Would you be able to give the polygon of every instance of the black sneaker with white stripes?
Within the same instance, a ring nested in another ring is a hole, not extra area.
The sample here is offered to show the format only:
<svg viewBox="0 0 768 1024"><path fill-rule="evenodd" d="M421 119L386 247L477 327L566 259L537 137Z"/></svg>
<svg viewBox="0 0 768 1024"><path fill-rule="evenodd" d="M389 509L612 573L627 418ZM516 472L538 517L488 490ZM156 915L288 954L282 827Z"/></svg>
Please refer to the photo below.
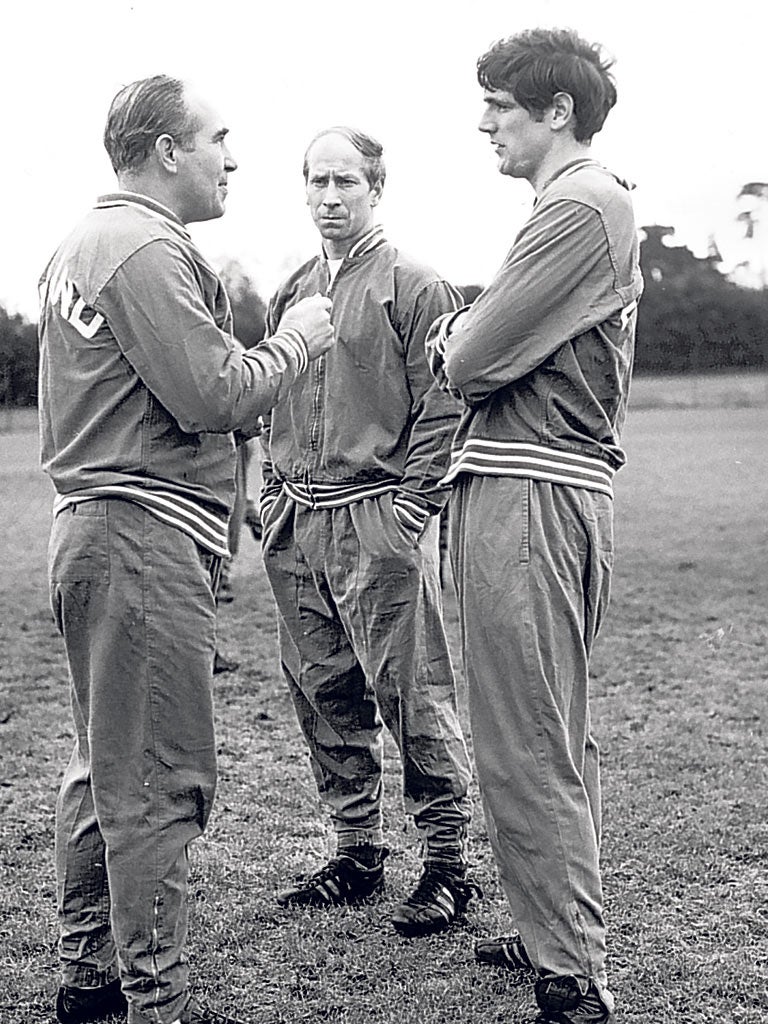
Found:
<svg viewBox="0 0 768 1024"><path fill-rule="evenodd" d="M352 903L372 896L382 887L384 876L384 861L389 851L382 847L370 868L355 858L341 853L334 857L326 864L307 878L298 880L295 885L278 893L277 902L282 906L315 906L322 907Z"/></svg>
<svg viewBox="0 0 768 1024"><path fill-rule="evenodd" d="M507 935L477 940L474 947L476 960L481 963L502 967L512 970L532 971L534 969L526 951L519 932L515 931Z"/></svg>
<svg viewBox="0 0 768 1024"><path fill-rule="evenodd" d="M402 934L409 936L423 936L443 930L463 914L470 899L475 894L481 897L483 893L475 883L465 881L463 871L452 869L446 865L427 862L415 890L395 909L391 919L394 928Z"/></svg>
<svg viewBox="0 0 768 1024"><path fill-rule="evenodd" d="M570 976L542 978L535 982L534 988L536 1000L541 1011L532 1024L614 1024L616 1018L603 1001L596 987L592 981L588 983L586 992L582 992L577 979Z"/></svg>

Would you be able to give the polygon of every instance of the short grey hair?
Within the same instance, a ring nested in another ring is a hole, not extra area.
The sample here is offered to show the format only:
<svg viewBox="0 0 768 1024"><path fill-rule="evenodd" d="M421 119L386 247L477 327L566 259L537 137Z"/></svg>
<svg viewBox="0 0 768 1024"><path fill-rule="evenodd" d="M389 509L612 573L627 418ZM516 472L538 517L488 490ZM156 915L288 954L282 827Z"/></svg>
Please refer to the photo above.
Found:
<svg viewBox="0 0 768 1024"><path fill-rule="evenodd" d="M182 149L191 150L194 145L194 137L200 126L196 118L191 116L185 98L185 86L181 80L164 75L158 75L136 81L122 88L112 100L104 133L104 143L115 173L138 169L151 155L156 139L163 134L171 135Z"/></svg>

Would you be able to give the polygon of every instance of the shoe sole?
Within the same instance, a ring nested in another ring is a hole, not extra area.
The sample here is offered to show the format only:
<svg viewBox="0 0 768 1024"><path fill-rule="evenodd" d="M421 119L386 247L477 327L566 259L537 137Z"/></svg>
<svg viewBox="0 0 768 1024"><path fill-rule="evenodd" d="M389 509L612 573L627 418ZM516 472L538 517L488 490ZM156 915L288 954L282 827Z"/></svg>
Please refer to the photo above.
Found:
<svg viewBox="0 0 768 1024"><path fill-rule="evenodd" d="M393 927L398 933L407 937L421 937L442 932L453 926L456 922L455 918L450 921L442 920L426 923L419 922L399 921L391 918L391 923Z"/></svg>
<svg viewBox="0 0 768 1024"><path fill-rule="evenodd" d="M519 964L509 959L502 953L494 954L492 953L484 954L475 950L475 961L485 966L490 966L505 969L512 972L521 971L533 971L533 968Z"/></svg>

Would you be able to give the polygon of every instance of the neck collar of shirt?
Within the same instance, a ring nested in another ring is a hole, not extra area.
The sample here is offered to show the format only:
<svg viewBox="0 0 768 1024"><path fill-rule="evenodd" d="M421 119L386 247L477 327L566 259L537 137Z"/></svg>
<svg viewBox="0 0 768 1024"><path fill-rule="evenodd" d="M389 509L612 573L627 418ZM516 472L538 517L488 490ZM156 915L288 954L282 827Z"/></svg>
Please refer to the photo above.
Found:
<svg viewBox="0 0 768 1024"><path fill-rule="evenodd" d="M540 198L544 191L555 181L568 176L585 167L590 166L601 166L598 161L591 158L578 158L567 163L562 166L546 181L542 187L538 198Z"/></svg>
<svg viewBox="0 0 768 1024"><path fill-rule="evenodd" d="M356 241L343 259L353 259L366 255L381 245L385 244L386 239L384 237L382 225L375 225L372 229ZM324 259L328 260L329 258L324 246L322 251Z"/></svg>
<svg viewBox="0 0 768 1024"><path fill-rule="evenodd" d="M124 190L118 192L106 194L97 198L96 209L116 206L135 205L143 208L155 215L171 221L175 226L181 226L186 232L186 227L177 215L169 208L149 197L142 194Z"/></svg>

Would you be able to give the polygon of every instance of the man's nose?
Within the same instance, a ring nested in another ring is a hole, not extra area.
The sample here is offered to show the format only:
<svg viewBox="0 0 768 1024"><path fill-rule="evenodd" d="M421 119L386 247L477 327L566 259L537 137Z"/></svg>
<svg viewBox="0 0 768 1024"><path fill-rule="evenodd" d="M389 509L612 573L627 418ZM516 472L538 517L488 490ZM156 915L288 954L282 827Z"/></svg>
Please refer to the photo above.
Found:
<svg viewBox="0 0 768 1024"><path fill-rule="evenodd" d="M236 170L238 165L228 148L225 145L224 150L224 166L226 171L230 173Z"/></svg>
<svg viewBox="0 0 768 1024"><path fill-rule="evenodd" d="M329 206L334 206L339 204L340 200L338 190L334 182L331 180L325 190L323 200L324 205Z"/></svg>
<svg viewBox="0 0 768 1024"><path fill-rule="evenodd" d="M494 121L490 114L490 111L485 110L477 126L480 132L491 133L495 130L496 126Z"/></svg>

